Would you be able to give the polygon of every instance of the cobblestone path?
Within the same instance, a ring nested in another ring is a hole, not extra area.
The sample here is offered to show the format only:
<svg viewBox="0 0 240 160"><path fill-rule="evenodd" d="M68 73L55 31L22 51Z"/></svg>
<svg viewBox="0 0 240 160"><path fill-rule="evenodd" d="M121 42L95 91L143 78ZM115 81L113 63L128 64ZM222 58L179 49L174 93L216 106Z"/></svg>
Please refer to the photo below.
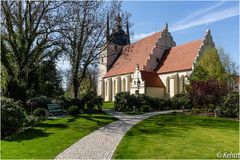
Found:
<svg viewBox="0 0 240 160"><path fill-rule="evenodd" d="M165 114L170 113L175 111L166 111L152 112L139 115L127 115L123 113L110 110L103 110L107 113L119 119L119 120L105 126L95 131L84 137L74 144L58 155L55 159L111 159L115 150L116 150L117 146L126 132L133 126L137 123L144 119L148 118L155 115L161 114ZM72 136L70 135L65 135L68 136Z"/></svg>

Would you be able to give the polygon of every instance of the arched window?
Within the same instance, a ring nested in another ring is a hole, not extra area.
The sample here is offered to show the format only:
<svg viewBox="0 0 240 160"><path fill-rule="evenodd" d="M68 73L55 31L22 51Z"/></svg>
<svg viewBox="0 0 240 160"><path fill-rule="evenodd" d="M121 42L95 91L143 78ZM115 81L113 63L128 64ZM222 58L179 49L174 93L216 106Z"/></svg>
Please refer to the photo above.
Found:
<svg viewBox="0 0 240 160"><path fill-rule="evenodd" d="M170 92L170 79L171 78L167 77L166 82L166 93L169 94Z"/></svg>
<svg viewBox="0 0 240 160"><path fill-rule="evenodd" d="M113 96L117 95L116 94L116 80L114 80L113 83Z"/></svg>
<svg viewBox="0 0 240 160"><path fill-rule="evenodd" d="M185 79L183 75L182 77L182 88L183 94L185 91Z"/></svg>
<svg viewBox="0 0 240 160"><path fill-rule="evenodd" d="M107 93L108 93L107 89L108 89L107 83L108 84L106 80L105 85L105 97L109 96L108 95Z"/></svg>
<svg viewBox="0 0 240 160"><path fill-rule="evenodd" d="M125 78L123 78L122 89L123 92L127 91L126 90L126 82Z"/></svg>

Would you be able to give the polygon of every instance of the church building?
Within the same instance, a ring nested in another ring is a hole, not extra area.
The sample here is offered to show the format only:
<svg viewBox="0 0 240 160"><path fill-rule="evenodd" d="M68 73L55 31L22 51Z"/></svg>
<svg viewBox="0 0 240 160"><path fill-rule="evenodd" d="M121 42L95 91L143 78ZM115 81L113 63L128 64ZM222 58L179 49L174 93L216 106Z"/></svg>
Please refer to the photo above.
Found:
<svg viewBox="0 0 240 160"><path fill-rule="evenodd" d="M177 94L184 92L185 88L184 87L187 82L187 77L191 75L197 61L206 47L215 47L210 30L207 30L203 38L184 44L176 46L176 44L168 29L168 25L165 26L162 31L153 34L133 43L130 43L130 38L128 26L128 22L126 25L126 33L123 29L120 15L116 19L116 26L110 35L109 30L109 21L107 21L106 38L107 36L107 47L100 57L98 69L98 84L97 93L103 97L105 101L113 101L116 94L120 92L129 92L133 94L139 93L148 95L154 97L159 97L163 98L168 97L172 97Z"/></svg>

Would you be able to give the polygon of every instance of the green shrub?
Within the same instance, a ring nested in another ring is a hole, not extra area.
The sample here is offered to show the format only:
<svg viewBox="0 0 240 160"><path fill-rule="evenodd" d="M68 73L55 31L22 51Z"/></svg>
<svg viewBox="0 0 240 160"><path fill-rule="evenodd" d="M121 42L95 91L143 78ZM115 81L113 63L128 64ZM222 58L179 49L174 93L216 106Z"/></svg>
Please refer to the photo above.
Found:
<svg viewBox="0 0 240 160"><path fill-rule="evenodd" d="M228 117L235 118L239 117L239 93L237 92L230 92L223 98L223 102L221 106L220 104L219 113L222 118L223 117Z"/></svg>
<svg viewBox="0 0 240 160"><path fill-rule="evenodd" d="M175 95L172 99L171 97L172 104L171 102L172 106L172 109L184 109L189 108L188 105L189 101L188 97L184 94L179 94Z"/></svg>
<svg viewBox="0 0 240 160"><path fill-rule="evenodd" d="M151 109L150 105L142 105L141 110L143 112L150 112L151 110Z"/></svg>
<svg viewBox="0 0 240 160"><path fill-rule="evenodd" d="M19 131L23 126L23 124L26 119L26 113L22 105L19 101L16 102L12 99L4 97L1 97L1 138L4 138L13 134Z"/></svg>
<svg viewBox="0 0 240 160"><path fill-rule="evenodd" d="M41 120L39 118L31 115L27 116L23 125L25 127L29 127L33 126L39 122Z"/></svg>
<svg viewBox="0 0 240 160"><path fill-rule="evenodd" d="M102 110L103 100L103 98L102 97L97 95L97 93L93 91L88 91L90 92L85 93L83 97L83 99L86 105L88 110L91 111L95 109L100 110Z"/></svg>
<svg viewBox="0 0 240 160"><path fill-rule="evenodd" d="M64 108L66 111L68 108L69 107L72 105L73 105L75 104L71 104L71 99L67 98L64 96L60 96L58 102L58 104Z"/></svg>
<svg viewBox="0 0 240 160"><path fill-rule="evenodd" d="M161 99L161 104L162 102L161 106L162 105L161 109L162 107L162 110L170 110L172 105L172 103L170 99Z"/></svg>
<svg viewBox="0 0 240 160"><path fill-rule="evenodd" d="M77 106L80 110L83 110L85 106L85 103L83 99L75 98L74 98L70 100L70 106L67 107L73 106Z"/></svg>
<svg viewBox="0 0 240 160"><path fill-rule="evenodd" d="M67 111L68 114L74 116L78 115L80 112L78 111L80 111L78 107L76 106L70 106Z"/></svg>
<svg viewBox="0 0 240 160"><path fill-rule="evenodd" d="M33 111L33 115L40 118L41 119L46 119L47 115L47 110L43 108L38 108Z"/></svg>
<svg viewBox="0 0 240 160"><path fill-rule="evenodd" d="M133 103L133 99L131 100L130 101L131 97L130 92L120 92L116 94L115 97L115 102L114 100L115 107L117 111L128 111L132 110L132 104L130 103Z"/></svg>
<svg viewBox="0 0 240 160"><path fill-rule="evenodd" d="M27 110L31 113L36 109L39 108L43 108L48 109L48 105L46 104L50 104L52 103L50 98L49 98L45 96L38 96L40 97L35 97L28 100L27 102L27 106L28 106Z"/></svg>
<svg viewBox="0 0 240 160"><path fill-rule="evenodd" d="M199 105L195 106L191 109L192 114L193 113L197 113L196 114L204 112L203 107Z"/></svg>

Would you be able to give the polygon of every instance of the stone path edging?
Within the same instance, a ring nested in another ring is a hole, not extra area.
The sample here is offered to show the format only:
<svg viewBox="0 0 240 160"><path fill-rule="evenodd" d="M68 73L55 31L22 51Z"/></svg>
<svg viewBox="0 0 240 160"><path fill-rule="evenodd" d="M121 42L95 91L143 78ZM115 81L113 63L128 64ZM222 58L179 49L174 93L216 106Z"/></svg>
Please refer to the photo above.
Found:
<svg viewBox="0 0 240 160"><path fill-rule="evenodd" d="M58 155L55 159L111 159L116 149L122 138L126 133L129 129L137 123L145 119L155 115L161 114L165 114L175 112L176 110L167 111L151 112L139 115L127 115L123 113L114 111L112 110L104 110L104 112L113 116L119 119L119 120L111 123L103 127L102 127L86 136L81 139L68 148Z"/></svg>

